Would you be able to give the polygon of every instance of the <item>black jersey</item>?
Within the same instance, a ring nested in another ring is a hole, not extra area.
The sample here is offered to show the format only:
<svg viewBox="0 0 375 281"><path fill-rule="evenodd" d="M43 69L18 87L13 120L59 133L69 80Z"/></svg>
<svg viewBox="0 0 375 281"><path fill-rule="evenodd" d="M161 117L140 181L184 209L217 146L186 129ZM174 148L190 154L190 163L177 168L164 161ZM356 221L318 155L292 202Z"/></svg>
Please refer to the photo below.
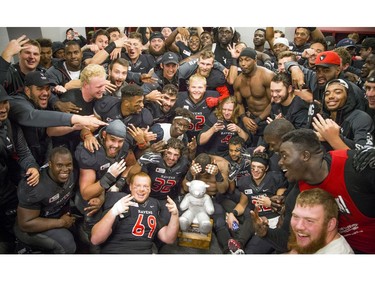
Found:
<svg viewBox="0 0 375 281"><path fill-rule="evenodd" d="M95 114L99 116L103 121L108 122L118 119L122 120L127 127L129 123L132 124L136 127L145 128L153 124L153 117L150 111L146 108L142 109L141 113L137 114L132 114L124 117L121 112L121 100L115 97L111 96L104 96L104 97L96 101L94 107ZM126 134L126 139L128 143L133 145L134 140L130 134Z"/></svg>
<svg viewBox="0 0 375 281"><path fill-rule="evenodd" d="M268 171L259 186L253 180L251 175L242 177L237 181L237 185L238 189L242 192L248 197L249 201L249 205L250 209L255 209L255 199L265 196L270 197L276 194L277 190L282 187L286 188L288 186L284 175L280 172L272 171ZM258 205L259 216L266 216L268 219L273 218L278 216L278 214L272 211L271 207L267 207L260 205Z"/></svg>
<svg viewBox="0 0 375 281"><path fill-rule="evenodd" d="M228 143L232 137L238 135L238 133L227 130L227 126L231 121L223 120L225 128L213 134L207 143L203 145L204 149L205 149L206 153L216 155L223 157L228 156ZM211 112L210 116L207 118L203 128L200 132L198 136L197 142L199 143L199 139L201 134L209 130L218 120L216 114L213 112ZM240 127L245 131L247 130L240 119L238 124L236 124Z"/></svg>
<svg viewBox="0 0 375 281"><path fill-rule="evenodd" d="M74 172L71 173L69 179L62 185L59 184L52 180L48 173L48 167L41 169L39 183L35 186L29 186L25 180L21 181L17 189L17 193L19 200L19 206L23 208L35 210L40 210L40 217L51 218L59 218L70 210L70 206L69 202L74 193L76 178Z"/></svg>
<svg viewBox="0 0 375 281"><path fill-rule="evenodd" d="M179 81L178 83L179 91L187 91L189 84L189 78L193 75L197 73L198 67L198 60L192 60L182 65L179 70L178 77ZM226 85L226 79L224 73L220 70L216 68L212 68L212 69L208 77L206 77L206 89L209 90L216 90L218 86L219 87L225 85Z"/></svg>
<svg viewBox="0 0 375 281"><path fill-rule="evenodd" d="M131 58L126 54L123 54L122 57L126 59L129 63L129 66L128 71L135 73L148 73L155 65L155 60L153 56L149 54L141 54L138 59L135 63L133 63Z"/></svg>
<svg viewBox="0 0 375 281"><path fill-rule="evenodd" d="M145 108L147 108L150 112L152 116L153 120L153 124L158 123L172 123L175 113L174 107L168 112L166 113L162 111L159 104L155 102L149 101L145 101Z"/></svg>
<svg viewBox="0 0 375 281"><path fill-rule="evenodd" d="M151 126L153 122L153 118L150 111L146 108L143 108L140 114L132 114L128 116L124 117L121 112L121 100L115 97L111 96L105 96L101 99L96 101L94 107L95 114L97 114L103 121L108 122L112 121L116 119L119 119L123 121L125 125L132 124L137 127L146 128L147 126Z"/></svg>
<svg viewBox="0 0 375 281"><path fill-rule="evenodd" d="M176 103L176 107L182 107L187 109L194 114L195 118L190 124L187 132L186 133L190 142L192 137L197 137L199 133L202 129L206 121L206 120L213 110L214 109L207 106L206 99L208 97L219 97L219 93L216 91L206 91L203 96L202 100L195 104L190 98L188 92L179 92L177 98L178 96Z"/></svg>
<svg viewBox="0 0 375 281"><path fill-rule="evenodd" d="M107 157L102 141L99 139L101 145L98 150L95 150L94 153L89 152L83 145L83 141L78 145L75 154L75 158L77 161L80 169L93 169L96 173L96 180L100 180L104 175L112 164L119 161L127 156L129 148L129 144L125 141L121 149L116 157L114 158Z"/></svg>
<svg viewBox="0 0 375 281"><path fill-rule="evenodd" d="M158 200L150 197L142 204L138 204L138 207L130 206L128 212L122 215L124 217L117 216L112 228L112 233L104 243L100 245L101 253L108 254L151 254L153 242L159 230L164 226L163 222L159 220L159 214L161 207ZM118 200L127 195L126 193L118 192L114 193L110 192L106 194L106 199L104 205L105 214Z"/></svg>
<svg viewBox="0 0 375 281"><path fill-rule="evenodd" d="M167 195L174 199L178 196L181 188L181 184L189 168L189 161L185 156L181 156L179 160L174 166L170 168L166 166L164 160L156 164L149 163L142 166L142 171L146 172L150 176L152 184L151 187L151 192L150 196L159 200L167 200Z"/></svg>

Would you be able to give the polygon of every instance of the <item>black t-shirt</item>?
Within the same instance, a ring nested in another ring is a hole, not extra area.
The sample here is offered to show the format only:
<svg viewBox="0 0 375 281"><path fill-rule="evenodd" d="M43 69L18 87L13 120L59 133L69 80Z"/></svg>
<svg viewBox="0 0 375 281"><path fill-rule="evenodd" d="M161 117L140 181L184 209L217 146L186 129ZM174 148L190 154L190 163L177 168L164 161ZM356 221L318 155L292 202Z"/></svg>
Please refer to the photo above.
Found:
<svg viewBox="0 0 375 281"><path fill-rule="evenodd" d="M21 181L17 190L17 194L19 199L19 206L27 209L36 210L40 210L40 217L51 218L59 218L64 214L70 210L69 202L74 193L76 178L74 172L70 174L69 178L65 183L61 185L52 180L48 173L48 167L43 169L40 174L40 180L37 186L29 186L25 180Z"/></svg>

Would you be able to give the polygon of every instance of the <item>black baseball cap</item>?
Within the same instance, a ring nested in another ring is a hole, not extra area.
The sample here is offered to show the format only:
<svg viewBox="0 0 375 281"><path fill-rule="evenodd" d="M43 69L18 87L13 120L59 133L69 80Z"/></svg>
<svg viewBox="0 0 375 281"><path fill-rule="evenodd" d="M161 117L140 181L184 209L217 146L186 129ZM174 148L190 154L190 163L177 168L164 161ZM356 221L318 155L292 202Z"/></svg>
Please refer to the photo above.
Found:
<svg viewBox="0 0 375 281"><path fill-rule="evenodd" d="M30 71L25 77L25 86L29 86L34 85L39 87L47 85L55 86L56 84L53 82L41 72L39 71Z"/></svg>
<svg viewBox="0 0 375 281"><path fill-rule="evenodd" d="M0 102L6 101L12 99L8 94L2 85L0 85Z"/></svg>
<svg viewBox="0 0 375 281"><path fill-rule="evenodd" d="M169 52L171 51L164 53L162 57L161 63L165 64L169 64L171 63L175 64L179 64L179 58L177 54L173 52Z"/></svg>
<svg viewBox="0 0 375 281"><path fill-rule="evenodd" d="M152 39L157 38L161 38L159 39L165 40L165 39L161 32L157 31L151 33L149 41L150 41L151 43Z"/></svg>

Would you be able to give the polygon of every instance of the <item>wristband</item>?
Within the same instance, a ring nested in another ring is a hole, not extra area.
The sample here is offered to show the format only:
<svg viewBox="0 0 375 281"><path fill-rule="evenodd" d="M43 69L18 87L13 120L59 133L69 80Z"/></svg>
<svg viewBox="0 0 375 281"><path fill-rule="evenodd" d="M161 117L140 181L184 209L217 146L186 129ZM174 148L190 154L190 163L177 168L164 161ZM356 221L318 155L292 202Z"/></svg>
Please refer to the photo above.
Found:
<svg viewBox="0 0 375 281"><path fill-rule="evenodd" d="M238 66L237 61L237 59L233 58L232 59L231 66L236 66L237 67Z"/></svg>
<svg viewBox="0 0 375 281"><path fill-rule="evenodd" d="M116 49L116 44L113 42L111 42L106 48L105 46L105 51L109 54L111 54L114 49Z"/></svg>
<svg viewBox="0 0 375 281"><path fill-rule="evenodd" d="M232 212L234 215L235 216L237 217L239 215L237 210L233 209Z"/></svg>
<svg viewBox="0 0 375 281"><path fill-rule="evenodd" d="M126 177L121 177L119 178L121 179L117 180L116 185L121 191L124 187L126 183Z"/></svg>
<svg viewBox="0 0 375 281"><path fill-rule="evenodd" d="M106 191L115 183L116 179L111 173L107 172L100 180L99 182L102 188L103 187Z"/></svg>
<svg viewBox="0 0 375 281"><path fill-rule="evenodd" d="M224 179L219 169L218 172L215 176L215 180L218 182L222 182Z"/></svg>

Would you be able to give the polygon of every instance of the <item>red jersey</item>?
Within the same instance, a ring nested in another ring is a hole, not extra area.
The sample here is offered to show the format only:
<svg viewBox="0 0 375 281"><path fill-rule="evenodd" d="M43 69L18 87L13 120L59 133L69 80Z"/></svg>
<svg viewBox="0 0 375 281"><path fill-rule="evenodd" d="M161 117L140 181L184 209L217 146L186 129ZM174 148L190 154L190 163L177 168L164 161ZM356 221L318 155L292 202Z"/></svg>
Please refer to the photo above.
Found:
<svg viewBox="0 0 375 281"><path fill-rule="evenodd" d="M347 150L337 150L328 152L332 158L330 170L328 175L321 184L311 185L303 181L299 182L300 191L319 187L331 193L335 198L338 204L340 213L339 216L339 233L344 236L352 248L365 253L375 253L375 218L367 217L359 210L348 192L348 188L351 190L356 188L356 192L360 192L365 189L365 188L358 185L355 178L350 177L345 180L345 175L352 166L345 167L345 164L348 159ZM364 177L363 176L358 173L358 176Z"/></svg>

